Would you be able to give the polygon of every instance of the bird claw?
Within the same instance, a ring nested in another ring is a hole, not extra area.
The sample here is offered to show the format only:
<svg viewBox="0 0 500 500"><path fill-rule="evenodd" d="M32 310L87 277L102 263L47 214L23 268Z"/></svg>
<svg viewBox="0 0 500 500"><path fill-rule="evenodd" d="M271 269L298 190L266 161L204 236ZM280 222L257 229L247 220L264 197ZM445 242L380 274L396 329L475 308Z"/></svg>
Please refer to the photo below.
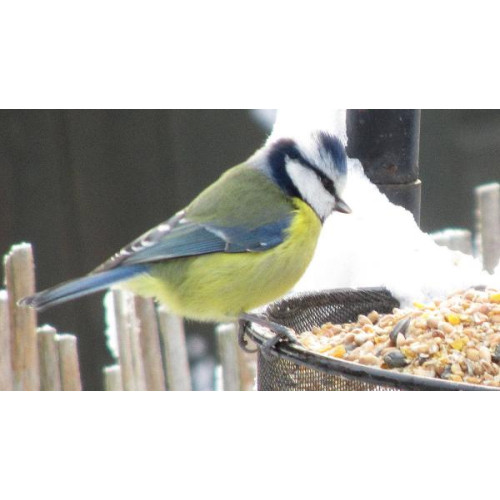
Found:
<svg viewBox="0 0 500 500"><path fill-rule="evenodd" d="M284 326L267 320L261 317L247 314L239 318L238 342L241 348L246 352L254 353L258 351L258 349L252 350L248 348L248 343L245 338L245 329L248 324L253 322L269 329L276 334L271 338L267 339L260 347L260 351L266 359L270 359L272 355L271 352L279 343L283 343L285 342L293 344L298 342L295 334L293 330Z"/></svg>
<svg viewBox="0 0 500 500"><path fill-rule="evenodd" d="M238 319L238 345L244 352L252 354L258 352L258 348L252 349L248 347L248 342L245 337L246 337L246 326L251 322L245 319Z"/></svg>

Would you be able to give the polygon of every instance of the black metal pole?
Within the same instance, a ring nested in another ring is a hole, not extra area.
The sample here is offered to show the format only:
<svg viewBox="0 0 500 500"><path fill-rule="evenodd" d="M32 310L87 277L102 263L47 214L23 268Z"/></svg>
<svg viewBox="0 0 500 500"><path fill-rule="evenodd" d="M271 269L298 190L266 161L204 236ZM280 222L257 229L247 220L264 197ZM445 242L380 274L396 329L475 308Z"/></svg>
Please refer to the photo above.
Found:
<svg viewBox="0 0 500 500"><path fill-rule="evenodd" d="M421 183L418 178L419 172L420 110L347 110L347 133L348 137L347 152L349 157L359 159L369 179L378 186L379 190L386 195L390 201L407 209L412 212L418 224L420 220Z"/></svg>

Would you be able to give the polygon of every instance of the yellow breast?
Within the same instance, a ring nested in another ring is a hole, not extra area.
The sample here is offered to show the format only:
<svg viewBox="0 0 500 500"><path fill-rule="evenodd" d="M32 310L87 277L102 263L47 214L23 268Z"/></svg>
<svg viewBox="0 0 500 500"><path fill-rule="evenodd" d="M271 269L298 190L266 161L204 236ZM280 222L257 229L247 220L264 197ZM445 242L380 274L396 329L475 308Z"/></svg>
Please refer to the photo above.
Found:
<svg viewBox="0 0 500 500"><path fill-rule="evenodd" d="M270 302L282 296L290 290L304 273L313 256L321 229L321 222L312 209L300 199L295 198L293 202L296 210L286 238L281 244L267 251L229 254L218 253L194 257L181 258L154 265L151 276L137 278L125 286L140 295L155 296L175 313L189 318L206 321L222 321L236 318L241 312L245 312Z"/></svg>

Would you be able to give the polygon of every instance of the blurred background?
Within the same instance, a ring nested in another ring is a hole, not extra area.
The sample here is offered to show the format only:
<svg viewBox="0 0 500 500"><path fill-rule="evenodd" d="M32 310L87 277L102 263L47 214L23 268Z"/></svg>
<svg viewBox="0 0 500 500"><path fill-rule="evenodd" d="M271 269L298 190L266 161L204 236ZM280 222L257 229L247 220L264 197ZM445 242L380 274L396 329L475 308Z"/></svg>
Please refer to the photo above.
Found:
<svg viewBox="0 0 500 500"><path fill-rule="evenodd" d="M224 171L252 154L265 140L272 112L268 110L258 113L245 110L132 110L128 111L56 110L13 111L0 110L0 254L5 254L14 243L24 241L33 243L37 268L37 288L42 289L68 279L87 273L135 237L168 218L187 203ZM480 184L498 180L500 175L500 110L423 110L421 118L420 175L422 182L421 228L429 232L451 227L473 229L473 188ZM61 332L71 332L78 336L83 382L86 390L102 390L102 367L113 362L107 349L101 293L42 313L38 323L51 323ZM188 344L194 388L200 390L212 389L215 363L213 325L187 324Z"/></svg>

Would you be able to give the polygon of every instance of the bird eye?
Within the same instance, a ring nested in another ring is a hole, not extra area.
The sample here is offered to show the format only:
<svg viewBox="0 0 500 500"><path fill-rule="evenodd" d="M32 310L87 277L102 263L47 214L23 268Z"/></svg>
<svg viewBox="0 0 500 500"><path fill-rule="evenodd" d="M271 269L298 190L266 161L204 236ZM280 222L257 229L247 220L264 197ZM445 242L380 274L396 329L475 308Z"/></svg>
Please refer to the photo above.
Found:
<svg viewBox="0 0 500 500"><path fill-rule="evenodd" d="M286 154L290 160L296 160L300 158L300 156L298 152L295 148L290 148L287 152Z"/></svg>
<svg viewBox="0 0 500 500"><path fill-rule="evenodd" d="M328 192L333 194L334 190L334 185L332 180L326 177L322 176L321 180L322 184L324 187Z"/></svg>

